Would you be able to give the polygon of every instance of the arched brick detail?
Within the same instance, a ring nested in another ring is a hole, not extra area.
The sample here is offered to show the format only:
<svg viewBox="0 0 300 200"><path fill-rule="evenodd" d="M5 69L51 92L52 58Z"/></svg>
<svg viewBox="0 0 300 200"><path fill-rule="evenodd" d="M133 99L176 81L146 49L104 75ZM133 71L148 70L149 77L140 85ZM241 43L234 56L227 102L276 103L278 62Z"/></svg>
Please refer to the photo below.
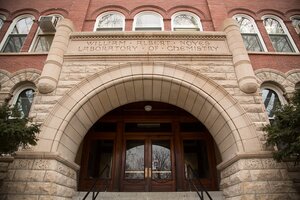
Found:
<svg viewBox="0 0 300 200"><path fill-rule="evenodd" d="M287 79L287 80L293 84L293 90L295 90L295 85L298 83L300 83L300 70L298 69L294 70L292 70L286 73Z"/></svg>
<svg viewBox="0 0 300 200"><path fill-rule="evenodd" d="M250 121L244 110L239 105L230 95L227 91L207 77L184 67L162 63L152 63L130 63L123 65L110 68L93 75L87 78L70 90L56 105L50 113L44 124L42 129L36 151L46 151L57 152L70 161L74 161L79 146L90 127L101 117L113 109L128 103L143 101L156 101L168 103L184 109L195 116L205 125L212 135L221 153L223 160L228 160L238 153L261 151L261 146L255 131L255 127Z"/></svg>
<svg viewBox="0 0 300 200"><path fill-rule="evenodd" d="M290 92L294 90L295 83L291 82L291 81L292 80L287 78L288 75L279 71L272 69L260 69L255 71L255 74L260 85L265 82L271 82L275 83L282 88L284 92Z"/></svg>
<svg viewBox="0 0 300 200"><path fill-rule="evenodd" d="M12 92L12 91L19 83L26 82L26 81L31 82L35 84L37 84L38 78L40 77L41 71L34 69L30 69L30 68L28 69L20 70L14 73L10 74L9 72L2 70L0 72L0 77L1 75L0 82L2 90L3 91L8 92ZM2 77L3 75L3 79Z"/></svg>

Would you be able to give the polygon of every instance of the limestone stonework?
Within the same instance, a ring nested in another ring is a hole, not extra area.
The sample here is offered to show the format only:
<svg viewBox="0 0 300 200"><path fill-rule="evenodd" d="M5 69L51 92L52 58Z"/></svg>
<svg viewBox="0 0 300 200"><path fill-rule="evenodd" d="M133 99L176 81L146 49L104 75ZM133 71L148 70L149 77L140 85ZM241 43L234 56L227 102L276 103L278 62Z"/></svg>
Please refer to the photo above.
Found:
<svg viewBox="0 0 300 200"><path fill-rule="evenodd" d="M77 171L79 168L76 164L66 161L56 154L46 153L28 153L24 152L16 155L12 163L8 167L7 175L3 182L1 189L1 198L9 200L26 199L64 199L70 199L75 195L77 180Z"/></svg>
<svg viewBox="0 0 300 200"><path fill-rule="evenodd" d="M183 109L192 115L204 125L213 138L219 158L217 169L220 174L219 188L226 200L300 199L293 182L295 178L287 171L288 163L276 163L271 156L274 147L265 147L265 133L261 130L269 121L259 88L271 83L282 90L283 97L288 99L300 83L299 56L298 50L292 53L276 53L260 18L269 7L245 3L251 10L243 9L239 2L216 1L212 0L193 2L187 1L187 7L175 2L153 0L158 5L141 7L133 1L114 6L103 1L83 0L67 0L62 2L57 1L54 9L47 8L51 3L34 5L28 12L35 16L55 13L65 17L58 23L51 48L48 53L24 52L31 49L28 44L35 41L36 32L29 34L20 53L0 53L3 64L0 70L0 102L12 102L14 91L23 84L29 83L37 88L29 116L37 123L41 124L41 131L38 136L38 144L29 150L17 152L16 156L8 162L0 161L0 200L34 199L39 200L47 199L70 200L76 196L80 161L76 160L81 151L84 138L94 124L106 114L119 107L133 102L150 101L167 103ZM269 51L263 52L247 52L238 25L231 17L239 12L251 13L266 44L262 46ZM144 10L158 11L164 18L165 31L131 31L134 15ZM172 31L171 16L176 12L182 11L180 7L200 16L204 31ZM126 18L126 31L91 31L98 16L107 11L121 12ZM3 9L0 1L0 16L7 16L0 33L0 38L4 38L3 30L8 30L9 24L14 17L9 14L18 15L23 10L15 7L17 0L3 3ZM286 15L283 21L288 23L287 30L294 30L290 19L295 11L294 6L289 10L280 10L289 6L282 2L279 10L276 14ZM296 46L300 48L298 36L295 32L292 36L295 40ZM39 30L35 23L35 31ZM169 4L175 5L172 9Z"/></svg>

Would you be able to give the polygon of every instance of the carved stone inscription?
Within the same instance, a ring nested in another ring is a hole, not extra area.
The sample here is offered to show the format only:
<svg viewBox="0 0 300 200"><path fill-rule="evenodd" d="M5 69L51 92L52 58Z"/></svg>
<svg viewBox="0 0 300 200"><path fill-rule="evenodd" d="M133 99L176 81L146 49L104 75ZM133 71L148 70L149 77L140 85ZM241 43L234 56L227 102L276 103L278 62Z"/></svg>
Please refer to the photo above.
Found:
<svg viewBox="0 0 300 200"><path fill-rule="evenodd" d="M130 39L122 40L99 40L81 41L75 40L70 42L68 50L68 53L73 54L105 54L121 54L125 55L152 54L229 54L229 52L225 41L219 40L187 40L176 40L178 39L170 40L155 39L143 40L138 40Z"/></svg>

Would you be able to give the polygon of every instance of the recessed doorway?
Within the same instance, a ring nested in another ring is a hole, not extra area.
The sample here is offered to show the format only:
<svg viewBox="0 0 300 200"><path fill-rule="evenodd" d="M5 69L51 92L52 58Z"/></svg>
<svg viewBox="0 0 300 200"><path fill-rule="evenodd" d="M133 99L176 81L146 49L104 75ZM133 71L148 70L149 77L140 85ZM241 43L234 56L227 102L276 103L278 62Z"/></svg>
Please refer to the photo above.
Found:
<svg viewBox="0 0 300 200"><path fill-rule="evenodd" d="M108 191L181 191L190 190L187 178L198 179L209 190L217 190L216 157L213 139L203 124L187 112L179 108L166 103L154 102L138 102L125 105L110 112L96 122L86 135L83 142L80 155L81 165L79 183L79 190L87 191L98 178L97 187L101 190L108 186ZM196 173L192 175L188 173L188 168L192 168Z"/></svg>

